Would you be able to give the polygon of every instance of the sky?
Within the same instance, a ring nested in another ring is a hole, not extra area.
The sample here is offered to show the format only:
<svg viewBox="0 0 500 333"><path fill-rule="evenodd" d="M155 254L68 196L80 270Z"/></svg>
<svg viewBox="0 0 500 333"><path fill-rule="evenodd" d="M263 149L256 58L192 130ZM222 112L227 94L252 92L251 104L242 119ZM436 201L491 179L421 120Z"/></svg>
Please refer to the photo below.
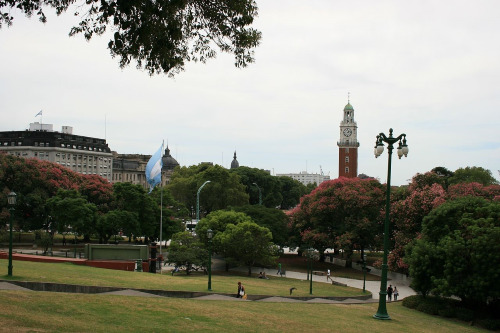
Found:
<svg viewBox="0 0 500 333"><path fill-rule="evenodd" d="M443 166L453 171L461 167L478 166L491 170L494 177L500 180L500 137L499 133L500 83L499 1L424 0L410 1L257 0L259 14L253 26L262 32L262 42L255 51L255 63L244 69L235 68L233 55L220 53L206 64L188 63L185 70L172 79L164 75L151 76L132 65L122 70L106 49L112 30L87 42L83 36L69 37L70 28L78 24L78 17L73 16L74 8L58 17L47 8L48 21L44 26L36 17L26 18L18 11L11 11L15 18L13 26L0 28L0 131L25 130L30 123L42 120L36 113L43 110L43 124L54 124L54 130L60 131L62 126L72 126L74 134L106 139L111 150L124 154L154 154L164 140L179 163L185 166L211 161L229 169L235 149L239 165L270 170L272 174L310 172L338 177L339 127L349 95L358 127L359 161L358 172L387 181L387 152L375 159L373 152L376 135L393 128L396 135L406 133L409 150L408 157L400 160L393 154L392 185L406 185L416 173L424 173L437 166Z"/></svg>

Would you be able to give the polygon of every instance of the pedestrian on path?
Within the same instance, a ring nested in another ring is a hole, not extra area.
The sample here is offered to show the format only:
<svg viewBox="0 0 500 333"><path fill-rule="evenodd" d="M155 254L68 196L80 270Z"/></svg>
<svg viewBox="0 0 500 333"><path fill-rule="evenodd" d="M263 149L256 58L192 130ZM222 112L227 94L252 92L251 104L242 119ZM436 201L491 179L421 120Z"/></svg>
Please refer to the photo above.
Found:
<svg viewBox="0 0 500 333"><path fill-rule="evenodd" d="M396 286L395 285L393 292L395 302L396 300L397 302L397 299L399 295L399 293Z"/></svg>
<svg viewBox="0 0 500 333"><path fill-rule="evenodd" d="M282 263L278 262L278 268L277 275L280 275L281 273L281 264Z"/></svg>
<svg viewBox="0 0 500 333"><path fill-rule="evenodd" d="M239 298L243 298L243 297L245 294L245 289L243 285L242 286L241 282L238 282L238 289L237 296L235 297Z"/></svg>
<svg viewBox="0 0 500 333"><path fill-rule="evenodd" d="M392 285L390 285L387 289L387 296L389 301L392 301L392 297L393 291Z"/></svg>
<svg viewBox="0 0 500 333"><path fill-rule="evenodd" d="M331 275L330 270L331 269L327 269L327 280L328 282L328 279L332 280L330 276Z"/></svg>

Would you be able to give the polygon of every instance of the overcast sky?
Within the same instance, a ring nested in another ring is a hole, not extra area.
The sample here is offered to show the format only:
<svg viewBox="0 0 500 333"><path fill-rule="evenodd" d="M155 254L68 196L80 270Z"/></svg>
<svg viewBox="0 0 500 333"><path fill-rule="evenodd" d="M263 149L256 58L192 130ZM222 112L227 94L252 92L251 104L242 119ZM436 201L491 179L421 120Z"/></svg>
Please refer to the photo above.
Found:
<svg viewBox="0 0 500 333"><path fill-rule="evenodd" d="M500 1L443 1L332 1L257 0L259 15L254 26L263 33L262 43L255 51L256 62L245 69L235 69L233 56L220 53L206 65L191 63L174 80L162 75L151 77L133 66L122 71L106 49L110 34L86 42L82 36L68 37L69 29L78 22L71 9L60 17L50 14L46 25L39 23L36 17L29 19L14 11L15 19L12 27L0 29L0 131L25 130L31 122L42 120L36 114L43 109L43 123L51 123L59 132L62 125L73 126L74 134L108 139L109 148L120 153L152 154L167 140L173 156L182 166L211 161L229 168L235 149L240 165L270 170L275 173L320 172L320 168L334 179L338 176L338 152L339 126L349 91L358 126L359 152L359 172L387 181L387 153L375 160L373 153L376 135L392 127L397 135L406 132L410 151L407 159L393 159L392 180L393 185L404 185L418 172L426 172L437 166L443 166L453 171L460 167L480 166L490 170L499 180L500 158L499 112L500 108L500 5Z"/></svg>

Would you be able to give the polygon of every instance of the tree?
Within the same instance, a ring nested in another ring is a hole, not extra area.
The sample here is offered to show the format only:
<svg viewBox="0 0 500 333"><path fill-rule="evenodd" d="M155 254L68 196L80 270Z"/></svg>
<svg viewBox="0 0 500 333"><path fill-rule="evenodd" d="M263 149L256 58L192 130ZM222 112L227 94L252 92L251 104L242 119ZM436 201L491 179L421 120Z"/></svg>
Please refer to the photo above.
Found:
<svg viewBox="0 0 500 333"><path fill-rule="evenodd" d="M307 187L298 181L291 178L287 176L278 177L280 184L280 191L283 198L280 208L284 210L293 208L298 205L302 196L310 193L313 188Z"/></svg>
<svg viewBox="0 0 500 333"><path fill-rule="evenodd" d="M283 196L281 193L281 188L280 179L271 175L269 172L261 169L242 166L231 170L230 171L240 176L241 182L245 187L245 191L249 196L249 205L255 205L259 204L259 188L260 188L262 199L262 204L267 207L274 208L280 205L283 200Z"/></svg>
<svg viewBox="0 0 500 333"><path fill-rule="evenodd" d="M278 257L276 249L271 241L272 235L268 228L259 226L253 222L243 222L236 225L232 224L227 225L226 230L216 235L213 240L215 248L221 249L217 253L223 256L227 263L232 263L248 267L248 276L251 276L251 269L254 264L259 263L263 265L269 265L275 262Z"/></svg>
<svg viewBox="0 0 500 333"><path fill-rule="evenodd" d="M288 225L289 219L283 211L275 208L268 208L258 205L245 205L247 206L231 207L232 210L246 214L256 223L260 226L268 228L272 234L272 242L281 247L286 246L289 236Z"/></svg>
<svg viewBox="0 0 500 333"><path fill-rule="evenodd" d="M136 213L137 219L137 223L133 223L123 226L123 230L124 234L128 235L130 240L133 234L135 236L142 235L148 238L158 236L159 234L159 224L160 216L159 209L152 197L148 196L143 187L129 183L113 183L114 199L114 208L120 210Z"/></svg>
<svg viewBox="0 0 500 333"><path fill-rule="evenodd" d="M498 182L492 175L491 171L483 168L473 166L475 167L471 167L461 168L457 169L452 176L449 181L450 185L461 183L465 183L476 182L481 184L485 186L493 185L494 184L498 184Z"/></svg>
<svg viewBox="0 0 500 333"><path fill-rule="evenodd" d="M245 186L241 184L239 175L217 165L200 164L201 165L179 168L175 170L168 188L173 195L174 199L188 207L196 208L197 192L201 185L206 181L211 181L203 189L200 193L199 199L200 207L200 214L208 213L218 210L225 209L229 206L238 206L248 204L248 194L245 193Z"/></svg>
<svg viewBox="0 0 500 333"><path fill-rule="evenodd" d="M174 263L178 267L186 264L186 271L188 275L193 265L207 267L208 261L208 252L205 248L204 244L200 242L198 237L193 235L187 231L173 234L169 248L168 259L168 263Z"/></svg>
<svg viewBox="0 0 500 333"><path fill-rule="evenodd" d="M381 232L380 213L384 200L384 188L377 180L373 179L362 180L358 178L349 179L343 177L321 183L314 191L302 198L299 206L289 213L291 219L290 226L295 239L299 246L312 247L319 251L321 255L320 260L324 260L323 252L329 247L342 248L347 254L346 266L351 267L351 256L355 248L364 249L373 244L376 235Z"/></svg>
<svg viewBox="0 0 500 333"><path fill-rule="evenodd" d="M41 22L45 23L47 19L43 11L44 7L53 7L58 16L74 5L76 17L81 15L82 19L78 26L72 28L68 35L72 36L82 33L88 41L95 35L102 35L108 28L114 32L113 38L109 41L108 46L112 57L120 57L119 63L121 68L127 67L134 58L138 69L144 69L151 75L158 73L167 73L172 76L184 70L185 63L189 61L200 61L204 63L215 56L214 43L221 51L235 54L235 67L245 67L254 61L253 50L260 42L261 32L249 27L257 15L258 8L253 0L226 0L212 1L194 0L186 1L182 0L166 1L115 0L111 1L90 0L81 4L75 0L8 0L0 2L0 27L4 24L11 25L14 18L10 12L11 8L17 8L29 17L36 14Z"/></svg>
<svg viewBox="0 0 500 333"><path fill-rule="evenodd" d="M96 224L96 231L102 243L107 243L110 238L114 235L118 234L119 230L124 230L129 233L134 230L139 230L139 222L138 218L137 213L120 210L113 210L104 215L99 217Z"/></svg>
<svg viewBox="0 0 500 333"><path fill-rule="evenodd" d="M47 205L50 211L51 219L52 217L51 229L63 233L70 227L71 227L74 232L89 236L94 233L95 229L96 215L97 209L95 205L87 202L76 190L67 190L59 189L55 196L47 200Z"/></svg>
<svg viewBox="0 0 500 333"><path fill-rule="evenodd" d="M477 305L492 303L498 303L500 299L500 286L497 281L500 274L500 203L479 197L468 196L450 201L433 210L423 221L422 237L408 248L409 253L407 259L410 269L410 275L414 278L412 286L419 292L448 296L456 296L466 303Z"/></svg>
<svg viewBox="0 0 500 333"><path fill-rule="evenodd" d="M215 211L202 218L196 226L196 233L204 244L208 244L207 234L207 230L211 229L214 237L220 232L225 232L227 225L232 224L236 225L240 223L247 222L253 222L251 218L247 215L241 212L218 210L220 211ZM215 247L214 250L216 252L219 250Z"/></svg>
<svg viewBox="0 0 500 333"><path fill-rule="evenodd" d="M405 199L397 201L391 203L391 236L393 244L392 250L388 257L388 265L393 271L404 270L408 267L404 260L405 254L405 247L421 233L423 219L435 208L442 204L446 201L446 192L440 184L424 185L420 182L423 178L418 173L409 187L409 194ZM428 173L433 177L433 173Z"/></svg>

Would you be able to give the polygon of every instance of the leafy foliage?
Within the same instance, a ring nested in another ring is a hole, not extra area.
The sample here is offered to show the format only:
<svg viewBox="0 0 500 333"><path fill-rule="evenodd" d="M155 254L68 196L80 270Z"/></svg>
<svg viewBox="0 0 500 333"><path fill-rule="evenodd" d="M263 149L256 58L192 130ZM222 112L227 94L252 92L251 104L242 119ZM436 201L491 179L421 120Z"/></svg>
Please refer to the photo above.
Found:
<svg viewBox="0 0 500 333"><path fill-rule="evenodd" d="M424 219L421 238L408 248L409 252L407 260L410 266L410 275L414 278L412 286L416 290L423 293L431 292L437 295L456 296L468 303L486 304L498 302L500 298L500 287L497 282L500 271L500 203L488 201L479 197L465 197L450 201L435 209Z"/></svg>
<svg viewBox="0 0 500 333"><path fill-rule="evenodd" d="M347 266L351 265L350 256L355 248L363 249L373 244L375 234L379 234L381 224L379 224L380 211L384 202L383 187L377 180L371 179L362 180L357 178L350 179L342 177L331 181L324 182L308 195L302 197L300 205L289 213L291 219L290 226L295 239L299 246L313 247L322 254L327 247L343 248L347 255Z"/></svg>
<svg viewBox="0 0 500 333"><path fill-rule="evenodd" d="M216 249L220 249L216 252L223 256L227 262L249 267L248 275L251 276L251 268L255 263L259 263L263 265L269 265L275 262L278 257L276 254L276 249L271 241L272 237L271 232L267 228L259 226L253 222L243 222L236 225L232 224L228 224L224 232L220 232L215 236L213 240Z"/></svg>
<svg viewBox="0 0 500 333"><path fill-rule="evenodd" d="M272 239L273 243L282 247L285 246L288 241L289 232L287 227L289 219L285 213L281 210L273 208L267 208L263 206L255 205L248 205L246 206L232 207L231 209L237 212L241 212L247 215L256 223L261 226L268 228L271 232L273 237Z"/></svg>
<svg viewBox="0 0 500 333"><path fill-rule="evenodd" d="M475 167L471 167L461 168L457 169L452 176L449 181L451 185L461 183L469 183L474 182L479 183L485 186L496 184L498 184L498 182L492 175L491 171L483 168L473 166Z"/></svg>
<svg viewBox="0 0 500 333"><path fill-rule="evenodd" d="M75 16L81 15L82 19L78 26L72 28L69 34L73 36L81 33L88 41L95 35L102 35L108 29L114 31L113 39L109 40L108 47L112 57L119 57L120 68L127 67L134 58L138 69L144 69L151 75L158 73L168 73L172 76L184 70L185 63L189 61L199 61L203 63L217 55L213 47L214 43L221 51L235 54L235 67L245 67L254 61L253 50L259 43L261 36L260 32L250 27L259 10L253 0L224 0L214 1L192 0L155 1L123 0L104 1L90 0L81 4L75 0L8 0L0 2L0 28L3 24L11 25L14 18L10 13L10 9L15 7L29 17L35 13L44 24L47 20L43 11L44 7L53 7L58 15L75 5Z"/></svg>
<svg viewBox="0 0 500 333"><path fill-rule="evenodd" d="M173 263L178 266L186 265L188 275L193 265L208 267L208 252L202 242L200 242L199 238L187 231L173 234L172 240L169 247L168 260L169 263Z"/></svg>

